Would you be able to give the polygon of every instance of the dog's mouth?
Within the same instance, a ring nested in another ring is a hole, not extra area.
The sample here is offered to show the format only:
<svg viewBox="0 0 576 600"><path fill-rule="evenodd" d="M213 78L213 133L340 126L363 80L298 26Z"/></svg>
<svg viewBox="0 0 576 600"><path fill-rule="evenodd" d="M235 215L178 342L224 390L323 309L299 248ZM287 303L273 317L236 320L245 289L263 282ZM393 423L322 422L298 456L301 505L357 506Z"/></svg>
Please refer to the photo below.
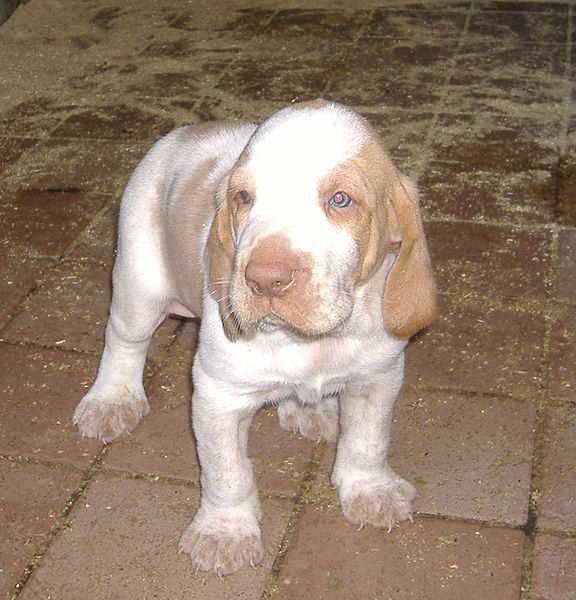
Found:
<svg viewBox="0 0 576 600"><path fill-rule="evenodd" d="M256 324L256 328L263 331L269 331L275 329L282 328L289 329L293 329L294 326L288 321L273 310L272 310L267 313L258 319Z"/></svg>
<svg viewBox="0 0 576 600"><path fill-rule="evenodd" d="M281 330L298 338L313 339L327 335L328 333L337 331L342 324L346 319L342 319L335 323L327 322L327 319L318 318L314 319L313 323L296 323L289 319L282 316L273 310L272 310L259 318L248 330L264 332L271 332Z"/></svg>
<svg viewBox="0 0 576 600"><path fill-rule="evenodd" d="M281 330L303 338L313 338L326 335L338 329L350 317L353 307L352 296L345 286L323 286L309 282L304 286L301 281L299 287L285 294L273 295L257 294L246 286L239 286L230 293L231 308L238 322L239 329L248 334L252 332L268 332Z"/></svg>

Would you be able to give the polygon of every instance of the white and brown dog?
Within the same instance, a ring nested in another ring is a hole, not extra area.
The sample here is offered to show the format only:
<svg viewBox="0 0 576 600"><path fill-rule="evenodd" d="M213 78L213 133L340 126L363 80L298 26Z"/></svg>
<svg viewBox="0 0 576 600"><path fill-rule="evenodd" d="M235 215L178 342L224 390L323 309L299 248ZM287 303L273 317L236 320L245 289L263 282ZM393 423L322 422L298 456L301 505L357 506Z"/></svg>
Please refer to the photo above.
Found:
<svg viewBox="0 0 576 600"><path fill-rule="evenodd" d="M247 452L248 431L255 412L266 403L279 403L280 426L316 439L339 439L331 482L338 489L343 513L350 522L388 528L410 517L414 486L397 476L386 463L393 404L402 384L405 340L430 322L436 307L436 291L413 183L394 168L376 132L357 113L341 105L319 100L286 107L262 124L219 122L179 128L159 141L137 167L121 199L118 252L113 274L113 294L104 350L96 381L75 411L74 420L83 435L109 441L134 428L149 408L141 378L152 333L167 315L202 316L199 344L193 367L192 419L201 467L202 498L198 512L181 539L180 550L190 555L196 568L226 574L263 559L259 498Z"/></svg>

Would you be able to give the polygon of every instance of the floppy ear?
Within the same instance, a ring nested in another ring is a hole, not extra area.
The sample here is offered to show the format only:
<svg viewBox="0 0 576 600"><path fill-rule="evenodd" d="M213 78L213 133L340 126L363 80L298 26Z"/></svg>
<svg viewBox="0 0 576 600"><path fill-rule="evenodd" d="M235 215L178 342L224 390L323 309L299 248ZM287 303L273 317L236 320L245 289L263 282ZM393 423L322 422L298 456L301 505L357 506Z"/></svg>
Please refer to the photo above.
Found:
<svg viewBox="0 0 576 600"><path fill-rule="evenodd" d="M383 311L385 325L390 334L398 338L408 338L430 323L435 315L437 303L437 294L430 260L418 206L418 192L414 182L398 172L394 178L389 210L389 240L394 241L401 241L400 250L388 275L383 295Z"/></svg>
<svg viewBox="0 0 576 600"><path fill-rule="evenodd" d="M229 178L225 178L218 187L217 194L217 205L215 217L212 223L207 242L206 253L208 272L208 288L211 295L217 302L224 331L228 339L233 342L237 341L241 332L238 322L231 306L229 290L233 272L235 248L232 225L232 220L226 197Z"/></svg>

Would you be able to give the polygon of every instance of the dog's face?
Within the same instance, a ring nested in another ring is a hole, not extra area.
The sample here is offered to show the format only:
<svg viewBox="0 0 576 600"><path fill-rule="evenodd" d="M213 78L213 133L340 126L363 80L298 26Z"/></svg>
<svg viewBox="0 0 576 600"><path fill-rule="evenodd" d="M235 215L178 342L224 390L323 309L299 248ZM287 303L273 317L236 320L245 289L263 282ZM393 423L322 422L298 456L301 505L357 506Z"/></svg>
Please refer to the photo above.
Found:
<svg viewBox="0 0 576 600"><path fill-rule="evenodd" d="M284 327L304 336L324 335L338 328L352 313L356 287L368 281L381 264L392 242L404 239L403 221L408 221L410 253L417 237L425 252L419 251L418 263L428 261L416 204L412 201L374 131L359 115L344 107L320 101L287 107L258 128L234 167L220 187L217 212L208 245L211 292L218 301L225 331L230 339L257 329Z"/></svg>

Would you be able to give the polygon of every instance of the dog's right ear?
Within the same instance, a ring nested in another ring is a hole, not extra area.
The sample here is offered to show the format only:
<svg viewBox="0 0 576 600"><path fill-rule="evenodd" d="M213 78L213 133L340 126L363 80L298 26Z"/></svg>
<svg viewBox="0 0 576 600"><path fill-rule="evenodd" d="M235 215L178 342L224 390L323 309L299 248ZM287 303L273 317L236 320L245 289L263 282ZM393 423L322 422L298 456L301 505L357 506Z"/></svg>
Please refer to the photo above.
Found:
<svg viewBox="0 0 576 600"><path fill-rule="evenodd" d="M225 177L218 187L216 197L216 213L209 234L207 242L206 253L208 272L208 286L211 296L217 301L221 320L226 337L232 342L238 341L241 330L231 305L230 288L234 265L235 247L233 224L227 196L229 177Z"/></svg>

